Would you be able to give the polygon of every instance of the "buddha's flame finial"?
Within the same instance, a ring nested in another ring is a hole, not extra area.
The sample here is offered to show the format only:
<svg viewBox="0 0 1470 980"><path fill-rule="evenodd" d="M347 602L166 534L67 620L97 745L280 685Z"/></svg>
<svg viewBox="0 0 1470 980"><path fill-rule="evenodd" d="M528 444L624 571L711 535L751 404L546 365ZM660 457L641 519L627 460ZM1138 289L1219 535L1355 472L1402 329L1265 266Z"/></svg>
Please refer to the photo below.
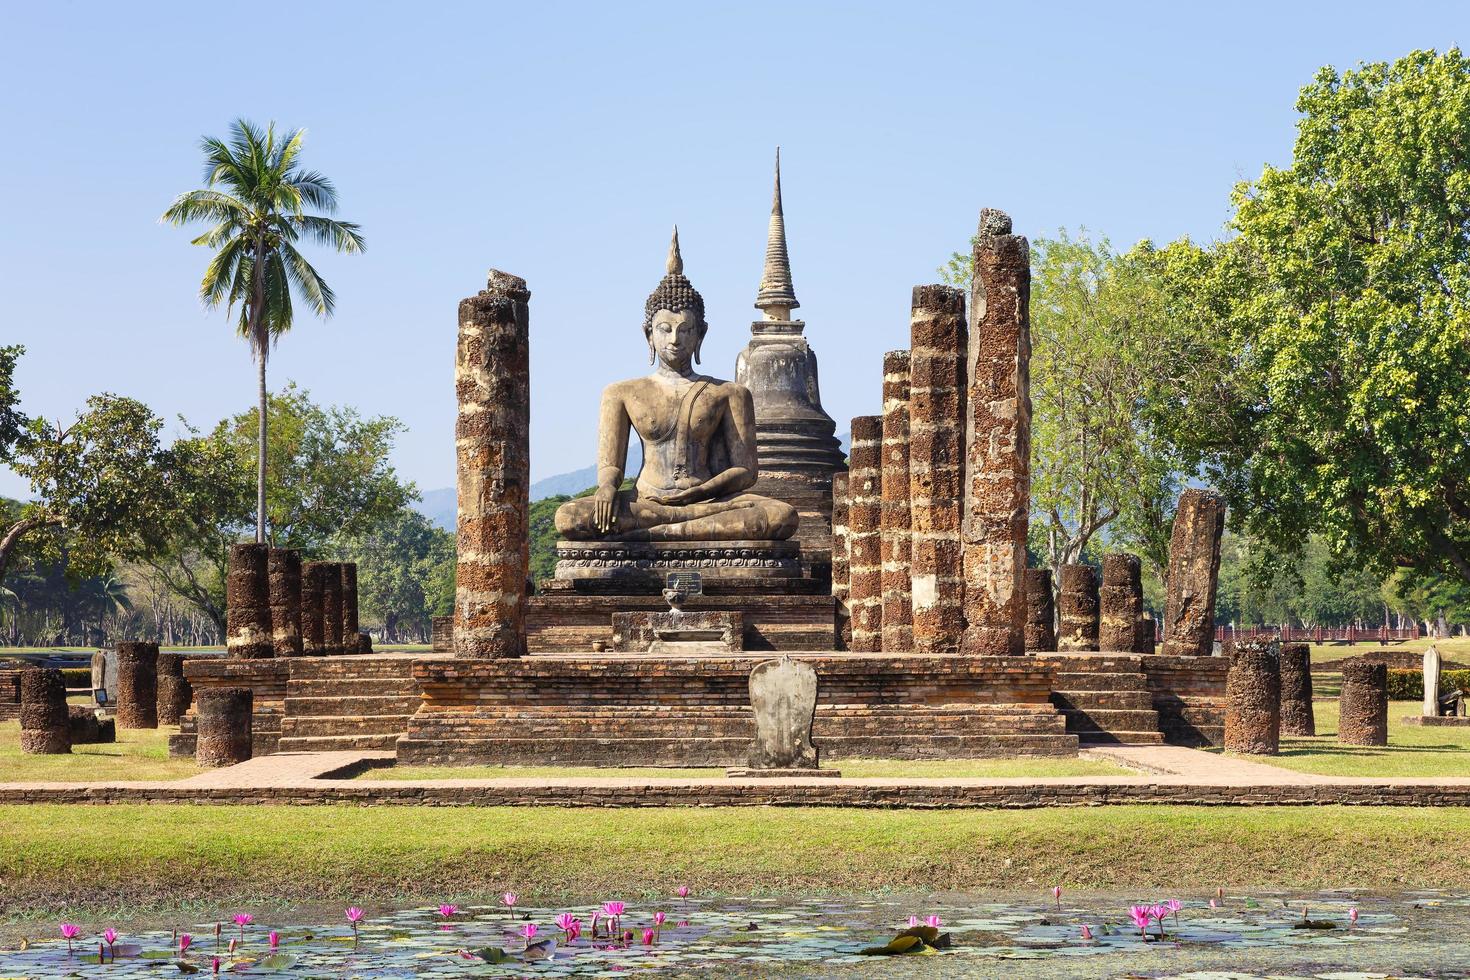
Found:
<svg viewBox="0 0 1470 980"><path fill-rule="evenodd" d="M677 225L674 225L668 256L666 272L670 275L678 275L683 273L683 264L679 244Z"/></svg>
<svg viewBox="0 0 1470 980"><path fill-rule="evenodd" d="M790 320L790 311L800 306L794 294L785 234L780 175L780 151L778 146L776 153L775 178L764 269L755 306L763 311L767 320L780 321Z"/></svg>

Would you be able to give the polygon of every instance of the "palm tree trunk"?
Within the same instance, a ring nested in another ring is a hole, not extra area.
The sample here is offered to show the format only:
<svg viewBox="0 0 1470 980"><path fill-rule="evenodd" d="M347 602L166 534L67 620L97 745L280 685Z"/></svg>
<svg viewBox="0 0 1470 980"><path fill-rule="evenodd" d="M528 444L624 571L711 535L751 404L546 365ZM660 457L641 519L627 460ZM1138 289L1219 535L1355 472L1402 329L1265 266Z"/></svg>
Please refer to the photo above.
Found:
<svg viewBox="0 0 1470 980"><path fill-rule="evenodd" d="M256 543L266 543L266 476L267 454L267 402L266 361L264 348L257 351L258 371L258 448L257 471L257 524Z"/></svg>

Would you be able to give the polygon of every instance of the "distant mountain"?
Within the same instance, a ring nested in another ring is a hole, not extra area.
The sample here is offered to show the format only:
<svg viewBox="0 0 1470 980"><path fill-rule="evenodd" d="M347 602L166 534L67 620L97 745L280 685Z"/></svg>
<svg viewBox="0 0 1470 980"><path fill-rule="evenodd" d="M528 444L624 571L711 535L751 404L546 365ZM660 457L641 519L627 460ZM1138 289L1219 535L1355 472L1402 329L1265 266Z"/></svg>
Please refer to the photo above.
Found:
<svg viewBox="0 0 1470 980"><path fill-rule="evenodd" d="M455 530L457 522L457 492L453 486L422 492L422 500L411 506L438 528L450 531Z"/></svg>

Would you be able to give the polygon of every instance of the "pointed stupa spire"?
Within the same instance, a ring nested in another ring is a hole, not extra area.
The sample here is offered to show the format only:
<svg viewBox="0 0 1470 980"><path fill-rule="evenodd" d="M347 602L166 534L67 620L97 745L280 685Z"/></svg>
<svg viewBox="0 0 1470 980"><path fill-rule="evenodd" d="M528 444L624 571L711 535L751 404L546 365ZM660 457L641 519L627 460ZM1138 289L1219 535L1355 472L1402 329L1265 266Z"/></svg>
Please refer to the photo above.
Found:
<svg viewBox="0 0 1470 980"><path fill-rule="evenodd" d="M683 264L679 246L678 231L676 224L673 229L666 267L666 273L670 275L678 275L683 273Z"/></svg>
<svg viewBox="0 0 1470 980"><path fill-rule="evenodd" d="M755 307L763 311L766 320L790 321L790 311L800 305L794 293L785 236L780 177L780 152L778 146L776 154L775 180L764 268Z"/></svg>

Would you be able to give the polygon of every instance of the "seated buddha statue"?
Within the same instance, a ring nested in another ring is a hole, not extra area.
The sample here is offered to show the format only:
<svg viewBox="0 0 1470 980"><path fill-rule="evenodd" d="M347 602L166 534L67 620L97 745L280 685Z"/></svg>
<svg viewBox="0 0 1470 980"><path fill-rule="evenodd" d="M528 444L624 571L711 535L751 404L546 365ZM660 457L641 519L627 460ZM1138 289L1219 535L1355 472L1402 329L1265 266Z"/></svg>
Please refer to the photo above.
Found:
<svg viewBox="0 0 1470 980"><path fill-rule="evenodd" d="M665 276L646 302L643 328L654 370L650 375L610 384L602 394L599 427L598 484L594 495L565 502L555 513L555 527L567 540L678 541L785 540L797 530L798 512L786 502L747 492L758 476L754 406L749 389L738 383L711 378L694 370L707 329L703 300L685 276L675 228ZM622 491L630 434L635 431L643 443L643 464L632 489Z"/></svg>

